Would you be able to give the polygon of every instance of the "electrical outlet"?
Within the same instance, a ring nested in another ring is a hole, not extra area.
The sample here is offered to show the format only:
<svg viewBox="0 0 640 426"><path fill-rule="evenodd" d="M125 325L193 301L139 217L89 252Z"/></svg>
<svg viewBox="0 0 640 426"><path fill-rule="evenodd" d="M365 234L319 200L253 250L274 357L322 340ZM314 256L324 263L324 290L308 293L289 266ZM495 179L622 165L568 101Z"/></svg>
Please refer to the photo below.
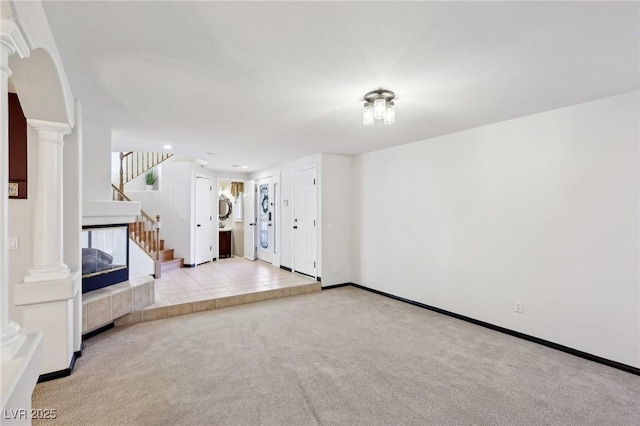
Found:
<svg viewBox="0 0 640 426"><path fill-rule="evenodd" d="M515 304L515 311L519 313L522 313L523 311L523 305L521 301L516 301Z"/></svg>
<svg viewBox="0 0 640 426"><path fill-rule="evenodd" d="M9 237L8 242L8 249L11 250L18 250L19 246L19 242L18 237Z"/></svg>

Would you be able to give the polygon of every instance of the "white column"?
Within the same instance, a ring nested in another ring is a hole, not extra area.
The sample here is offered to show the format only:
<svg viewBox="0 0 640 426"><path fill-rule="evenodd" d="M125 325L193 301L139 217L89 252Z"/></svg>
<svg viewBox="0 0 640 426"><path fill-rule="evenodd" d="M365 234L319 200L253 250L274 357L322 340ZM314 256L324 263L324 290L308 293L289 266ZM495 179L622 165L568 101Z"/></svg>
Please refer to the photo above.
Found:
<svg viewBox="0 0 640 426"><path fill-rule="evenodd" d="M36 144L37 148L35 198L32 234L32 265L24 281L29 282L62 279L69 276L70 272L69 268L63 261L63 138L65 134L69 134L71 130L68 124L29 119L27 121L37 132Z"/></svg>
<svg viewBox="0 0 640 426"><path fill-rule="evenodd" d="M1 31L0 42L0 94L1 98L0 115L0 127L1 131L0 144L0 284L1 291L0 296L0 335L1 357L3 362L13 359L26 339L26 335L19 324L9 319L9 303L8 224L8 173L9 169L8 162L8 81L11 71L8 66L9 56L17 52L21 58L29 57L30 52L28 46L18 27L14 22L3 19L0 26Z"/></svg>
<svg viewBox="0 0 640 426"><path fill-rule="evenodd" d="M8 79L11 74L8 64L9 57L16 52L22 58L29 57L30 49L19 28L16 23L4 18L10 15L7 3L3 1L0 7L2 18L0 22L0 137L0 311L0 335L2 384L2 410L23 410L29 414L31 407L31 396L42 367L42 335L38 333L26 334L24 328L9 318L9 297L8 211ZM16 423L31 425L30 415L28 419Z"/></svg>

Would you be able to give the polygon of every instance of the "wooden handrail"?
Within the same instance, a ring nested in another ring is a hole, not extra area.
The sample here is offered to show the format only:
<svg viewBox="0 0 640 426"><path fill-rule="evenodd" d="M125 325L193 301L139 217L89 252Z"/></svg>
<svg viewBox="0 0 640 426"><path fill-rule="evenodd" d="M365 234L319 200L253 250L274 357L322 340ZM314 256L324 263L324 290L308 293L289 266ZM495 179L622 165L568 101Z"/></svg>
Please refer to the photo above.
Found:
<svg viewBox="0 0 640 426"><path fill-rule="evenodd" d="M133 230L130 226L130 233L129 237L154 260L154 266L155 278L161 278L160 241L160 215L156 215L155 219L150 215L141 209L140 214L133 225ZM114 201L132 201L122 191L112 184L112 197Z"/></svg>
<svg viewBox="0 0 640 426"><path fill-rule="evenodd" d="M145 212L145 211L141 209L141 215L145 218L150 222L154 224L154 225L156 224L156 220L150 215ZM159 215L156 216L159 217Z"/></svg>
<svg viewBox="0 0 640 426"><path fill-rule="evenodd" d="M129 152L120 152L119 156L120 160L119 180L119 184L118 188L120 192L124 192L124 185L135 178L157 166L158 165L173 156L172 154L151 152L133 151Z"/></svg>
<svg viewBox="0 0 640 426"><path fill-rule="evenodd" d="M159 278L161 277L161 263L159 251L160 243L160 215L156 215L155 230L156 236L156 240L158 243L156 249L156 254L155 269L156 277Z"/></svg>
<svg viewBox="0 0 640 426"><path fill-rule="evenodd" d="M112 184L113 198L114 201L131 201L131 199L125 195L122 191Z"/></svg>

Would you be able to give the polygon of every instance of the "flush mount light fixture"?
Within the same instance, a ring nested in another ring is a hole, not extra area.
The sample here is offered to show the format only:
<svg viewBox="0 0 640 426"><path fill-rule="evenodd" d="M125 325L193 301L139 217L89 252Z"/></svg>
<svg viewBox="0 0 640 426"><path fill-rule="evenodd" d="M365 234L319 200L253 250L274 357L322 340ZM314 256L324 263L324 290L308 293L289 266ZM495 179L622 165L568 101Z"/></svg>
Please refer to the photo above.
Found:
<svg viewBox="0 0 640 426"><path fill-rule="evenodd" d="M167 144L165 146L164 144L164 149L169 150L173 149L172 148L172 146Z"/></svg>
<svg viewBox="0 0 640 426"><path fill-rule="evenodd" d="M383 120L385 124L395 124L395 105L393 101L396 95L392 92L387 90L381 89L367 93L364 97L365 102L363 109L363 125L370 125L374 124L375 120Z"/></svg>

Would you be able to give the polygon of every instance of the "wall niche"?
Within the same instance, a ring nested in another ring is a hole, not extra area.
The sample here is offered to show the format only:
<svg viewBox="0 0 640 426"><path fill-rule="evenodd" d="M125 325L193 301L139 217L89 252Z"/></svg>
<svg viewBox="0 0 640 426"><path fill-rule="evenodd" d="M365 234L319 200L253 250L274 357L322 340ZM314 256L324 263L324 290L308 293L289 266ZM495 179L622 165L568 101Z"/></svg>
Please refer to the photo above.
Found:
<svg viewBox="0 0 640 426"><path fill-rule="evenodd" d="M9 139L9 198L16 199L27 199L27 182L28 173L27 166L27 122L20 104L17 94L13 93L8 93L8 107L9 123L8 127Z"/></svg>

